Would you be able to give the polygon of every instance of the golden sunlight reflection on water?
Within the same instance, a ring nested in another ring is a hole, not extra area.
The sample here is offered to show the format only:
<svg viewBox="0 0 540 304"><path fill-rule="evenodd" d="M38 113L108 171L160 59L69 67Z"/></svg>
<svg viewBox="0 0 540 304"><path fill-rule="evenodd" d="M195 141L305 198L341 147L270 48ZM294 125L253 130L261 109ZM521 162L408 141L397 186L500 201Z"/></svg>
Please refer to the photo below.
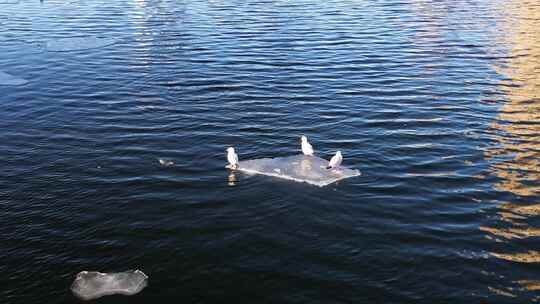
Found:
<svg viewBox="0 0 540 304"><path fill-rule="evenodd" d="M498 178L495 188L500 191L508 192L514 195L518 201L504 203L498 206L498 214L500 221L496 227L480 227L480 230L487 233L487 238L500 243L512 243L525 240L530 242L519 243L519 250L504 250L490 253L496 258L514 263L540 263L540 251L528 247L532 238L540 237L540 228L535 226L533 220L540 215L540 202L538 198L540 193L540 33L538 29L540 17L540 4L535 1L513 1L502 7L512 21L504 25L506 33L504 40L510 47L507 62L496 70L509 79L501 84L501 89L506 95L506 101L501 107L497 118L490 127L496 141L495 146L486 152L486 158L494 161L489 173ZM498 294L513 297L521 290L530 291L540 291L540 275L534 278L510 279L516 288L509 287L504 290L490 286L491 291Z"/></svg>

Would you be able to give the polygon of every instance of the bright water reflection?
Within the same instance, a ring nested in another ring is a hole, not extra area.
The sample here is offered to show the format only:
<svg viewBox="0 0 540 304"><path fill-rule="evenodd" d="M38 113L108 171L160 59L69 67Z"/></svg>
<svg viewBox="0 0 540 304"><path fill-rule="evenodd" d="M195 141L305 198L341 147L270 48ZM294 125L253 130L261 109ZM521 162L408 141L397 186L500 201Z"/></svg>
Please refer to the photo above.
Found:
<svg viewBox="0 0 540 304"><path fill-rule="evenodd" d="M506 96L506 102L499 108L500 113L491 125L495 146L486 151L486 155L491 161L490 172L499 179L494 186L497 190L514 194L511 200L498 205L500 223L494 223L489 226L482 226L481 230L488 232L489 238L501 243L491 254L496 257L520 265L527 265L533 269L535 264L540 263L540 248L536 245L540 234L539 220L540 214L540 75L540 35L538 29L540 17L540 4L533 2L511 1L503 5L507 15L503 23L507 33L504 41L510 49L507 60L500 66L499 71L509 79L501 84ZM540 289L540 277L537 272L532 271L525 274L516 274L510 269L500 269L497 273L507 278L508 282L492 289L509 297L516 297L524 292L529 291L534 300L540 299L535 293Z"/></svg>

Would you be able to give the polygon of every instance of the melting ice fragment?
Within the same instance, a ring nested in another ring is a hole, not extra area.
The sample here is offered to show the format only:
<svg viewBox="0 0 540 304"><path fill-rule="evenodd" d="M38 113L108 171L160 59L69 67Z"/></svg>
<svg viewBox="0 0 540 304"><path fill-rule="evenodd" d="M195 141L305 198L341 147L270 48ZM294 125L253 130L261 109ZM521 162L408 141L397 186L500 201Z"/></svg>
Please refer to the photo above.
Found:
<svg viewBox="0 0 540 304"><path fill-rule="evenodd" d="M238 170L248 173L261 174L300 182L304 182L322 187L343 179L362 175L360 171L343 167L332 169L326 169L329 162L321 158L315 156L297 155L292 156L272 158L266 158L240 161Z"/></svg>
<svg viewBox="0 0 540 304"><path fill-rule="evenodd" d="M22 85L28 83L28 81L24 79L14 76L4 72L0 71L0 85L4 85L15 86Z"/></svg>
<svg viewBox="0 0 540 304"><path fill-rule="evenodd" d="M77 37L63 38L51 40L45 43L45 48L49 51L59 52L84 50L104 47L115 43L117 41L112 38L101 38L90 36L86 37Z"/></svg>
<svg viewBox="0 0 540 304"><path fill-rule="evenodd" d="M174 165L174 162L172 160L164 159L158 159L158 160L160 164L161 165L165 167L168 167Z"/></svg>
<svg viewBox="0 0 540 304"><path fill-rule="evenodd" d="M129 271L114 273L102 273L94 271L82 271L78 273L71 287L72 292L78 297L84 300L89 300L98 298L103 296L116 294L131 295L136 294L146 287L148 278L141 270Z"/></svg>

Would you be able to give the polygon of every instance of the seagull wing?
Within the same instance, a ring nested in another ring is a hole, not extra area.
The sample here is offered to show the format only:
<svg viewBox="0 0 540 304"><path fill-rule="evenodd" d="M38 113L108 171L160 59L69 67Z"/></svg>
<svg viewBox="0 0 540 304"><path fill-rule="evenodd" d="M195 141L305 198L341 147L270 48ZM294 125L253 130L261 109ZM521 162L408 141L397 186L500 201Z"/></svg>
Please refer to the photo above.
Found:
<svg viewBox="0 0 540 304"><path fill-rule="evenodd" d="M340 166L340 165L342 161L342 156L337 154L333 156L330 161L328 167L333 168Z"/></svg>
<svg viewBox="0 0 540 304"><path fill-rule="evenodd" d="M307 142L303 142L305 143L302 143L302 151L304 155L313 155L314 153L312 145Z"/></svg>
<svg viewBox="0 0 540 304"><path fill-rule="evenodd" d="M309 155L313 155L314 153L314 151L312 145L308 143L307 145L308 149Z"/></svg>
<svg viewBox="0 0 540 304"><path fill-rule="evenodd" d="M328 166L332 168L336 166L336 164L338 161L338 155L334 155L331 159Z"/></svg>
<svg viewBox="0 0 540 304"><path fill-rule="evenodd" d="M335 166L338 167L341 165L343 158L341 154L339 155L337 155L337 160Z"/></svg>
<svg viewBox="0 0 540 304"><path fill-rule="evenodd" d="M228 153L228 154L227 158L230 164L232 165L236 165L238 162L238 157L236 153L232 152L233 153Z"/></svg>

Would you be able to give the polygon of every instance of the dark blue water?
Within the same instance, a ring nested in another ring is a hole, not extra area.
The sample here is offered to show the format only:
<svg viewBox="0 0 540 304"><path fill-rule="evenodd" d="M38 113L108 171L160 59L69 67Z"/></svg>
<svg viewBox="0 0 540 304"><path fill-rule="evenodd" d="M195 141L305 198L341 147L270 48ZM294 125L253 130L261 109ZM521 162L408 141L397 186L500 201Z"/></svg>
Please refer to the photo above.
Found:
<svg viewBox="0 0 540 304"><path fill-rule="evenodd" d="M536 1L469 0L291 1L32 1L0 0L0 71L28 80L27 85L0 85L0 303L78 303L68 288L79 270L119 271L141 268L149 277L149 286L138 295L102 297L98 303L528 303L540 300L540 4ZM320 157L329 158L338 148L344 155L344 165L361 170L363 174L322 188L269 177L230 174L225 168L225 147L236 146L241 159L286 156L299 153L299 136L307 134ZM113 39L113 44L78 43L55 50L50 44L72 36ZM173 161L171 166L160 165L159 159Z"/></svg>

